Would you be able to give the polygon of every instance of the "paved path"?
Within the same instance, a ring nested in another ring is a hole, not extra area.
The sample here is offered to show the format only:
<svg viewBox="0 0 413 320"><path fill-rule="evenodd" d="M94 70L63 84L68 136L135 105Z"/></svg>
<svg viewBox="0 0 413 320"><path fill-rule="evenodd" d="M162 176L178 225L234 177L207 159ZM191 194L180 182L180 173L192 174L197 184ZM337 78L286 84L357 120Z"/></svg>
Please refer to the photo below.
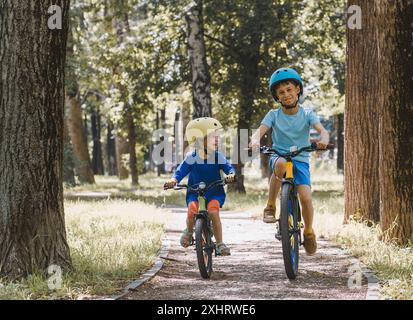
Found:
<svg viewBox="0 0 413 320"><path fill-rule="evenodd" d="M358 289L350 290L347 285L349 276L348 272L351 262L342 250L325 240L318 240L318 251L316 255L307 257L302 246L300 252L300 273L295 281L289 281L285 274L282 256L281 245L274 237L274 225L251 219L249 212L221 212L223 225L224 240L231 248L232 256L214 258L214 272L210 280L205 280L200 277L196 261L196 254L193 246L186 249L179 247L179 237L184 225L186 209L174 208L172 212L173 218L167 231L167 235L171 242L171 247L165 265L155 277L123 298L126 299L217 299L221 300L230 299L366 299L367 287L366 282Z"/></svg>

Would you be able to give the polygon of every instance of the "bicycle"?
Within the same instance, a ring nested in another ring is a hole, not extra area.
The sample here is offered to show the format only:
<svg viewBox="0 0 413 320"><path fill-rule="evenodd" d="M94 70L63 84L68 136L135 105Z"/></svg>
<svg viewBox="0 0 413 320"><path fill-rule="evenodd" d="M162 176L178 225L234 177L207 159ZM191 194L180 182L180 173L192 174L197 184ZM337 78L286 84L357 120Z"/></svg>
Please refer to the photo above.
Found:
<svg viewBox="0 0 413 320"><path fill-rule="evenodd" d="M303 245L302 238L302 230L304 226L302 219L300 206L297 195L297 187L294 182L293 167L293 163L292 159L304 151L308 152L319 151L323 151L334 148L334 145L329 144L326 149L318 149L317 145L314 141L310 146L304 147L297 150L293 150L285 154L282 154L276 150L266 147L260 147L260 152L270 156L275 154L282 158L286 159L286 170L285 175L282 181L280 207L280 216L276 223L276 229L275 238L282 243L283 258L285 269L287 276L290 280L294 280L298 274L299 256L299 246Z"/></svg>
<svg viewBox="0 0 413 320"><path fill-rule="evenodd" d="M209 279L213 271L212 266L212 253L214 252L216 257L218 256L215 243L212 239L213 235L212 223L208 215L207 206L207 201L205 195L205 193L215 187L224 186L227 184L224 180L218 180L207 185L204 181L191 186L184 184L175 185L174 190L178 190L187 189L198 194L198 199L199 207L198 212L195 216L195 245L199 270L203 279ZM192 237L190 245L194 245L194 240Z"/></svg>

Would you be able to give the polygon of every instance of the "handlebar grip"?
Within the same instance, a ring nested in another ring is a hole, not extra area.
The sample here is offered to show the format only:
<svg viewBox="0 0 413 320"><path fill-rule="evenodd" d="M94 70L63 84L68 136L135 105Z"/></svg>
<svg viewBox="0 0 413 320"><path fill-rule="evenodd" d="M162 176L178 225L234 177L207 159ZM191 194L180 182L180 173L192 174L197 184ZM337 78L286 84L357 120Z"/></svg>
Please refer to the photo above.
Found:
<svg viewBox="0 0 413 320"><path fill-rule="evenodd" d="M335 149L335 144L328 144L327 147L327 149L331 150Z"/></svg>

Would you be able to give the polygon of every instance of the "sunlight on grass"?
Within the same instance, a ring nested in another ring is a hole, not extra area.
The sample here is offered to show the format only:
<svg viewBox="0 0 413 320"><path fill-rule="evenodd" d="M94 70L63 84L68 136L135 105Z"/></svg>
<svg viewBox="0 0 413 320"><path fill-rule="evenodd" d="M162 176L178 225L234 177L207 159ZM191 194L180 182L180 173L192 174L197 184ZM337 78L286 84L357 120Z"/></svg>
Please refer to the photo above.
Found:
<svg viewBox="0 0 413 320"><path fill-rule="evenodd" d="M165 225L168 221L167 215L155 207L141 202L118 200L106 200L97 202L73 202L69 201L65 203L67 233L67 237L73 263L73 271L64 274L61 290L49 291L47 279L39 275L34 275L21 282L0 286L0 299L54 299L59 298L74 299L81 295L104 295L111 294L124 287L126 283L137 277L151 266L160 248Z"/></svg>

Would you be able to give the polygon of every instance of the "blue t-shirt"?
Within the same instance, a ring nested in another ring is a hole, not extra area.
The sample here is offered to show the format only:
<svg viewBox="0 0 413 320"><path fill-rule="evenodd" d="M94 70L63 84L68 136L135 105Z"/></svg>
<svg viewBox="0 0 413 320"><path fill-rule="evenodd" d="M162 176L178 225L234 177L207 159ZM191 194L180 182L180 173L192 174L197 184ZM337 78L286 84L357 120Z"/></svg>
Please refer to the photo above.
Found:
<svg viewBox="0 0 413 320"><path fill-rule="evenodd" d="M283 112L282 108L276 109L269 111L261 123L263 125L272 128L272 134L273 148L282 153L286 153L290 151L290 146L297 146L298 149L310 145L310 128L321 121L318 117L311 109L305 109L299 105L298 112L293 115L288 115ZM294 160L309 163L309 152L302 152L301 154L294 158Z"/></svg>
<svg viewBox="0 0 413 320"><path fill-rule="evenodd" d="M188 153L183 161L178 166L173 176L179 183L183 178L189 174L188 181L188 185L191 186L200 182L204 182L208 185L210 183L222 179L220 170L223 170L225 174L235 173L235 171L231 164L227 160L223 154L217 151L207 159L201 159L195 150ZM223 186L218 186L209 190L204 194L208 202L214 199L219 201L221 208L225 201L225 192ZM186 196L187 206L190 202L198 200L198 195L188 190Z"/></svg>

